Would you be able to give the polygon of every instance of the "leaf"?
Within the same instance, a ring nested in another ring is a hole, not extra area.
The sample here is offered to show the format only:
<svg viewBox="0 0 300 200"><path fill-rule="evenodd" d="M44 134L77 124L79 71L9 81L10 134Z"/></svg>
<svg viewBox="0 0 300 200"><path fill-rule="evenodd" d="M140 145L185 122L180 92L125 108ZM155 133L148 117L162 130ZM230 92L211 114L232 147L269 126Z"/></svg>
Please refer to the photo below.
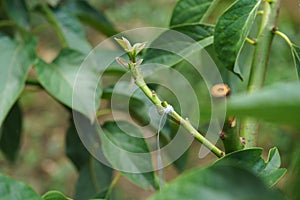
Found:
<svg viewBox="0 0 300 200"><path fill-rule="evenodd" d="M300 88L300 84L298 82L292 83L276 84L266 87L262 90L249 94L241 94L231 97L228 102L227 109L228 114L239 116L248 116L276 123L283 124L289 124L299 128L300 112L300 93L298 92Z"/></svg>
<svg viewBox="0 0 300 200"><path fill-rule="evenodd" d="M66 153L68 157L76 167L79 172L79 176L76 184L75 193L75 199L89 199L93 197L97 194L102 192L106 193L106 191L109 186L112 179L113 171L110 167L108 167L97 160L88 152L86 148L83 144L78 134L83 131L88 134L97 134L95 126L83 115L73 110L73 116L75 116L75 119L80 122L75 125L72 117L70 121L70 126L68 129L66 137ZM94 142L101 142L95 140Z"/></svg>
<svg viewBox="0 0 300 200"><path fill-rule="evenodd" d="M18 103L16 103L12 108L6 118L1 127L0 132L0 148L6 157L6 158L12 162L14 162L16 158L19 151L22 129L22 113Z"/></svg>
<svg viewBox="0 0 300 200"><path fill-rule="evenodd" d="M3 175L0 175L0 199L3 200L23 200L27 199L34 200L41 200L41 198L33 189L26 185L11 178L7 177Z"/></svg>
<svg viewBox="0 0 300 200"><path fill-rule="evenodd" d="M215 28L214 39L214 44L217 55L227 69L228 69L237 75L242 79L239 67L236 65L236 61L241 51L243 45L253 23L254 22L257 10L261 1L259 0L255 0L251 1L247 0L239 0L230 7L219 19L217 23Z"/></svg>
<svg viewBox="0 0 300 200"><path fill-rule="evenodd" d="M194 53L212 44L213 40L212 36L214 31L214 26L210 25L196 24L190 24L188 25L182 25L174 27L173 30L170 30L163 33L156 39L151 43L146 52L144 58L144 63L156 63L163 64L169 66L173 66L181 61L185 58ZM177 30L179 32L173 32Z"/></svg>
<svg viewBox="0 0 300 200"><path fill-rule="evenodd" d="M85 36L84 30L82 26L75 16L66 9L62 8L59 8L54 10L54 15L58 24L64 35L68 43L69 47L82 53L87 54L91 51L91 47L87 40Z"/></svg>
<svg viewBox="0 0 300 200"><path fill-rule="evenodd" d="M295 67L297 71L298 79L300 78L300 48L298 46L294 45L292 45L292 53L295 66Z"/></svg>
<svg viewBox="0 0 300 200"><path fill-rule="evenodd" d="M142 125L146 125L149 124L150 120L148 112L152 104L139 89L131 96L131 91L135 91L136 87L128 88L128 83L119 83L116 90L114 87L110 87L104 88L102 98L109 100L111 103L111 105L118 105L113 108L113 109L124 110L126 113L126 109L129 109L129 114ZM112 100L112 95L114 95Z"/></svg>
<svg viewBox="0 0 300 200"><path fill-rule="evenodd" d="M50 191L46 193L42 196L42 199L45 200L70 200L72 199L68 198L60 192L58 191Z"/></svg>
<svg viewBox="0 0 300 200"><path fill-rule="evenodd" d="M0 110L0 126L3 122L3 121L11 108L14 104L21 93L24 87L26 78L29 71L30 67L33 63L36 57L35 52L36 40L32 38L28 41L22 43L18 43L12 40L8 37L0 33L0 51L2 52L0 56Z"/></svg>
<svg viewBox="0 0 300 200"><path fill-rule="evenodd" d="M65 5L72 14L77 16L80 20L105 34L106 36L110 36L114 35L118 33L115 29L112 24L106 17L104 14L98 11L85 1L80 1L77 0L73 1L68 1Z"/></svg>
<svg viewBox="0 0 300 200"><path fill-rule="evenodd" d="M179 0L175 6L174 10L173 11L171 19L170 24L171 27L176 25L190 23L200 22L203 17L212 3L214 1L212 0Z"/></svg>
<svg viewBox="0 0 300 200"><path fill-rule="evenodd" d="M99 193L106 192L112 180L113 170L95 159L92 157L90 157L90 161L84 166L82 168L79 173L79 176L76 184L75 193L75 199L88 199L92 198Z"/></svg>
<svg viewBox="0 0 300 200"><path fill-rule="evenodd" d="M152 163L151 155L148 148L147 144L143 138L142 134L138 128L124 121L120 121L116 122L107 122L103 125L102 129L99 133L101 137L103 153L107 159L115 169L119 170L123 175L138 186L146 189L150 189L152 185L152 187L157 188L157 184L155 180Z"/></svg>
<svg viewBox="0 0 300 200"><path fill-rule="evenodd" d="M10 19L11 19L16 22L19 26L26 29L27 30L29 30L30 26L30 19L28 10L25 0L6 0L5 3L6 7L6 11Z"/></svg>
<svg viewBox="0 0 300 200"><path fill-rule="evenodd" d="M262 149L258 148L254 148L252 149L247 149L231 153L220 159L214 164L217 165L221 165L228 162L235 163L235 165L246 168L246 169L250 170L257 175L262 178L266 185L270 187L276 184L280 179L286 172L286 168L280 168L281 162L280 156L278 151L277 148L274 148L270 149L268 159L266 163L261 156L263 151Z"/></svg>
<svg viewBox="0 0 300 200"><path fill-rule="evenodd" d="M41 60L39 60L35 67L38 79L44 88L53 96L61 102L67 106L75 110L80 112L88 117L91 121L95 121L95 109L98 108L102 91L100 87L97 87L98 79L97 66L93 65L93 64L87 67L80 67L85 57L84 55L76 51L68 49L63 49L55 60L50 65ZM90 101L91 99L95 99L95 104L93 105Z"/></svg>
<svg viewBox="0 0 300 200"><path fill-rule="evenodd" d="M82 142L77 132L77 130L74 123L73 118L71 118L70 121L69 127L67 131L66 138L66 154L69 159L70 159L77 169L78 171L89 162L90 158L90 154L82 143ZM76 114L80 115L79 113ZM72 111L75 112L77 111Z"/></svg>
<svg viewBox="0 0 300 200"><path fill-rule="evenodd" d="M160 116L150 112L152 111L156 112L156 110L152 110L154 107L152 103L145 96L141 91L134 87L128 88L128 83L123 84L119 83L116 88L110 87L104 88L102 98L109 100L111 103L111 105L118 105L113 107L113 109L117 109L126 112L126 109L128 109L127 99L130 98L129 103L129 111L130 115L134 120L134 122L138 122L142 126L150 125L148 127L152 128L152 131L157 131L159 125L154 122ZM168 120L164 126L165 127L161 130L160 139L162 146L169 144L173 139L177 133L178 125ZM178 156L175 152L175 156L170 150L165 152L167 157L171 160L176 160L172 163L179 172L184 171L187 161L188 157L188 151L184 152L178 159ZM136 91L132 96L130 90ZM112 100L112 94L114 95Z"/></svg>
<svg viewBox="0 0 300 200"><path fill-rule="evenodd" d="M267 188L259 178L251 173L249 171L231 164L224 165L216 165L201 169L196 169L184 174L168 185L165 186L160 192L153 196L150 200L179 199L208 199L215 200L219 199L226 200L240 200L257 199L261 200L268 199L284 199L281 195L274 191L267 190Z"/></svg>

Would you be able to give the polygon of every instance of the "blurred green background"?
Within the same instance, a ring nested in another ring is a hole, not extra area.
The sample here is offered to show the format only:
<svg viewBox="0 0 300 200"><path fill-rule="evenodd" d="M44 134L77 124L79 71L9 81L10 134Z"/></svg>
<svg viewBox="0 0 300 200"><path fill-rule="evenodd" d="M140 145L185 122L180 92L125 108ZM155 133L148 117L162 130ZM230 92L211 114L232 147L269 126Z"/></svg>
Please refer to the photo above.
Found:
<svg viewBox="0 0 300 200"><path fill-rule="evenodd" d="M0 172L7 174L30 185L41 194L49 190L59 190L69 196L73 195L77 177L75 168L65 155L65 147L64 142L65 134L68 124L68 114L63 107L54 100L46 93L32 87L27 87L23 93L21 99L21 104L23 108L24 124L21 150L18 158L15 164L9 164L0 153ZM167 27L171 16L172 10L176 2L175 0L166 0L162 1L158 0L90 0L89 2L99 10L106 14L109 19L120 31L141 27L149 26L160 27ZM279 188L289 195L289 199L300 199L300 195L296 193L300 185L300 145L297 144L300 139L300 131L287 127L263 123L260 130L259 142L266 150L277 145L282 157L284 167L288 168L288 172L285 176L278 184ZM271 55L266 82L267 85L277 82L295 80L295 76L290 49L281 38L275 37L274 44ZM286 1L282 1L282 7L279 22L279 29L287 34L296 44L300 45L300 8L297 0L290 0ZM41 57L48 61L52 60L57 54L59 49L59 43L50 29L45 29L39 32L40 45L39 48L39 53ZM124 179L121 179L117 186L117 196L122 194L122 199L144 199L152 193L141 190ZM192 148L188 163L188 168L201 164L205 164L215 157L209 157L204 160L199 160L197 154L200 146L196 143ZM89 27L85 27L90 42L95 46L106 38L97 31ZM172 167L168 167L165 171L168 180L173 179L177 173Z"/></svg>

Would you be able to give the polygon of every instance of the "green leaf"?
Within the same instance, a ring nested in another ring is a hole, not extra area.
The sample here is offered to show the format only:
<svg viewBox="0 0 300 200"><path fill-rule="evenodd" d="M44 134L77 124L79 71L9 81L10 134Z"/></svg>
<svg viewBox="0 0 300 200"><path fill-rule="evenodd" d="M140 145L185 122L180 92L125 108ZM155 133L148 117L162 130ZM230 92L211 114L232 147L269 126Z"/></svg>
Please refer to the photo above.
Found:
<svg viewBox="0 0 300 200"><path fill-rule="evenodd" d="M80 121L80 123L76 123L76 127L72 118L71 118L70 122L70 126L68 129L66 137L66 154L76 167L79 172L79 176L76 184L75 193L75 199L88 199L94 197L96 194L103 193L105 194L110 184L112 177L113 170L97 160L88 152L86 148L83 144L78 134L79 130L81 132L83 131L89 134L97 134L95 124L91 124L88 118L81 114L74 111L73 116L76 116L76 120Z"/></svg>
<svg viewBox="0 0 300 200"><path fill-rule="evenodd" d="M14 104L21 93L24 87L26 78L30 68L36 58L35 51L36 44L36 40L32 38L30 40L23 43L18 43L12 40L8 37L0 33L0 52L2 52L0 56L0 110L0 126L3 122L3 121L11 108Z"/></svg>
<svg viewBox="0 0 300 200"><path fill-rule="evenodd" d="M298 79L300 79L300 48L298 46L294 45L292 45L292 53L295 66L295 67L297 71Z"/></svg>
<svg viewBox="0 0 300 200"><path fill-rule="evenodd" d="M257 175L262 178L266 185L270 187L277 183L280 179L286 172L286 169L282 168L280 168L281 162L280 156L278 151L277 148L274 148L270 149L268 159L266 163L261 156L263 150L258 148L254 148L252 149L247 149L231 153L220 159L214 164L217 165L221 165L228 162L235 163L235 165L246 168L246 169L250 170Z"/></svg>
<svg viewBox="0 0 300 200"><path fill-rule="evenodd" d="M228 69L237 75L242 79L239 67L237 66L236 61L241 51L243 45L253 23L254 22L257 10L261 1L259 0L251 0L253 1L245 0L239 0L230 7L219 19L217 23L215 28L214 39L214 44L216 52L219 58L227 69Z"/></svg>
<svg viewBox="0 0 300 200"><path fill-rule="evenodd" d="M196 169L184 174L168 185L167 185L158 193L151 198L151 200L178 199L206 199L215 200L219 199L226 200L242 200L257 199L261 200L268 199L284 199L276 192L268 190L268 189L259 178L251 173L247 170L230 164L224 165L216 165L203 169Z"/></svg>
<svg viewBox="0 0 300 200"><path fill-rule="evenodd" d="M89 161L86 165L82 167L79 173L79 176L76 184L75 193L75 199L89 199L100 193L104 193L105 194L112 180L113 170L95 159L91 156Z"/></svg>
<svg viewBox="0 0 300 200"><path fill-rule="evenodd" d="M158 188L155 178L153 170L151 155L148 148L147 144L143 138L143 135L138 128L124 121L119 121L117 122L107 122L102 126L103 130L99 133L101 137L103 153L107 159L112 165L116 169L120 171L124 176L137 185L145 189L150 189L151 187Z"/></svg>
<svg viewBox="0 0 300 200"><path fill-rule="evenodd" d="M152 131L156 131L158 127L154 125L151 121L149 113L153 104L145 96L140 90L136 90L136 92L130 97L130 92L126 93L128 90L128 84L124 84L118 84L117 91L112 87L108 87L103 90L102 98L106 99L110 101L112 105L118 105L118 107L114 107L114 109L122 110L122 108L127 108L128 104L126 104L126 99L130 98L129 103L129 112L131 117L137 122L143 126L148 125L152 128ZM167 145L175 136L177 132L178 125L168 120L164 127L161 131L160 139L162 145ZM188 150L185 153L176 160L175 160L173 164L178 171L180 172L184 171L187 162L188 156ZM172 152L167 151L167 155L172 161L174 156L172 156ZM112 101L111 97L113 92L114 97ZM136 88L131 88L134 90Z"/></svg>
<svg viewBox="0 0 300 200"><path fill-rule="evenodd" d="M0 148L6 157L6 158L12 162L15 161L16 158L19 151L20 145L21 136L22 128L22 113L18 103L16 103L12 108L6 118L0 129Z"/></svg>
<svg viewBox="0 0 300 200"><path fill-rule="evenodd" d="M60 192L58 191L50 191L46 193L42 196L42 199L45 200L70 200L72 199L68 198Z"/></svg>
<svg viewBox="0 0 300 200"><path fill-rule="evenodd" d="M114 109L122 110L124 109L128 109L128 105L129 107L129 111L130 115L142 125L146 125L150 123L150 119L148 115L149 108L150 108L152 104L140 90L137 90L131 97L128 88L128 84L124 83L126 84L118 84L118 89L116 90L115 91L113 87L110 87L104 88L102 98L109 100L113 104L118 105L118 107L114 107ZM125 102L129 99L129 105ZM114 96L112 101L111 97L113 93ZM128 93L125 92L128 91Z"/></svg>
<svg viewBox="0 0 300 200"><path fill-rule="evenodd" d="M50 65L41 60L39 60L35 67L38 79L44 88L53 96L61 102L67 106L86 115L91 121L95 120L95 108L98 108L102 91L100 87L97 87L98 78L98 74L95 68L96 66L91 65L87 67L81 68L80 67L85 57L84 55L76 51L68 49L63 49L55 60ZM87 98L94 98L95 105L91 105ZM87 80L83 83L78 83L79 80L83 80L83 79ZM80 89L74 87L79 87L83 87ZM78 81L77 82L76 86L73 85Z"/></svg>
<svg viewBox="0 0 300 200"><path fill-rule="evenodd" d="M162 130L160 132L160 143L161 147L162 147L171 143L172 141L173 143L175 142L174 138L177 134L181 134L178 132L179 126L179 125L169 119L167 119ZM179 173L183 172L185 169L188 161L189 155L189 149L185 150L185 151L178 159L178 156L177 151L174 155L174 150L173 148L166 151L166 156L167 156L169 160L176 160L172 163L173 165Z"/></svg>
<svg viewBox="0 0 300 200"><path fill-rule="evenodd" d="M79 136L72 117L71 117L69 127L67 131L66 138L66 154L68 157L72 162L74 164L78 171L89 162L90 158L90 154L82 143L82 142ZM77 115L80 115L80 113L77 113ZM77 111L72 111L75 112Z"/></svg>
<svg viewBox="0 0 300 200"><path fill-rule="evenodd" d="M175 26L172 30L163 33L156 39L152 42L149 49L148 48L144 57L144 63L156 63L163 64L169 66L173 66L181 61L186 57L212 44L213 42L213 38L214 26L210 25L198 24L189 24L185 25ZM177 30L179 32L173 32Z"/></svg>
<svg viewBox="0 0 300 200"><path fill-rule="evenodd" d="M175 6L174 10L173 11L171 19L170 24L171 27L176 25L190 23L200 22L203 17L211 5L214 0L179 0Z"/></svg>
<svg viewBox="0 0 300 200"><path fill-rule="evenodd" d="M107 36L111 36L117 34L117 32L114 28L112 24L106 17L103 13L100 12L95 9L86 1L80 1L77 0L73 1L68 1L65 5L72 14L76 15L83 22L91 26L105 34Z"/></svg>
<svg viewBox="0 0 300 200"><path fill-rule="evenodd" d="M27 30L29 30L30 26L30 20L28 9L26 5L25 0L7 0L5 1L6 9L7 13L9 17L10 18L16 22L19 26L26 29Z"/></svg>
<svg viewBox="0 0 300 200"><path fill-rule="evenodd" d="M249 94L241 94L233 96L229 99L227 108L228 114L239 116L248 116L276 123L283 124L289 124L299 128L300 112L300 93L298 92L300 89L300 85L297 81L296 83L291 83L277 84L270 86L266 87L262 90Z"/></svg>
<svg viewBox="0 0 300 200"><path fill-rule="evenodd" d="M85 36L84 30L82 26L75 16L66 9L62 8L59 8L54 10L54 15L58 24L64 35L70 48L86 54L90 53L91 47L87 40Z"/></svg>
<svg viewBox="0 0 300 200"><path fill-rule="evenodd" d="M3 200L23 200L27 199L34 200L41 200L41 198L33 189L26 185L13 179L0 174L0 199Z"/></svg>

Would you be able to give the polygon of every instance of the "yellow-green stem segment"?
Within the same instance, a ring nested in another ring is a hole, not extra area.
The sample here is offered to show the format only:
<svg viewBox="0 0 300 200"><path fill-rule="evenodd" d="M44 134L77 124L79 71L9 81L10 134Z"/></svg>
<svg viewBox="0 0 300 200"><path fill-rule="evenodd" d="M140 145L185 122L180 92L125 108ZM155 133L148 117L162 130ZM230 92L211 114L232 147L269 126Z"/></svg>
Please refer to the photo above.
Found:
<svg viewBox="0 0 300 200"><path fill-rule="evenodd" d="M176 122L183 126L189 133L193 135L193 137L201 143L206 147L219 158L224 156L225 154L224 152L214 145L209 141L194 128L191 124L188 119L185 119L179 115L176 111L175 111L168 113L169 117ZM131 66L130 68L131 72L136 84L151 101L156 105L158 110L162 110L166 108L168 106L168 102L163 101L162 102L153 90L152 92L145 82L139 68L139 66Z"/></svg>
<svg viewBox="0 0 300 200"><path fill-rule="evenodd" d="M256 41L252 64L250 74L248 85L248 94L259 90L263 87L268 61L269 56L272 42L276 28L277 20L279 13L280 4L280 0L266 0L264 3L264 9L260 29ZM241 131L240 135L245 138L245 143L246 141L245 147L248 148L256 146L257 139L258 125L258 121L254 119L250 118L245 118L242 122L241 127Z"/></svg>

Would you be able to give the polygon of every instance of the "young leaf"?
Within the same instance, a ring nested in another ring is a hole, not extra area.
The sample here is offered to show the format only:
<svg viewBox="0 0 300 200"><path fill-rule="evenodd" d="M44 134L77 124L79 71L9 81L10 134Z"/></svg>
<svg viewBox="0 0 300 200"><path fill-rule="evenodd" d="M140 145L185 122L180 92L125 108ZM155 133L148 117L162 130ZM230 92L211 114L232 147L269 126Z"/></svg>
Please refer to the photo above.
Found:
<svg viewBox="0 0 300 200"><path fill-rule="evenodd" d="M24 87L26 78L30 67L35 60L36 56L35 54L36 40L32 38L28 41L20 43L12 40L8 37L0 33L0 52L2 52L0 55L0 109L0 126L13 105L16 101L22 91Z"/></svg>
<svg viewBox="0 0 300 200"><path fill-rule="evenodd" d="M157 63L166 65L173 66L181 61L188 56L193 52L198 51L212 44L214 39L212 38L214 30L214 26L210 25L206 25L197 23L198 24L190 24L177 26L173 28L169 31L162 33L158 38L153 41L147 50L144 57L144 63ZM179 32L173 32L177 30Z"/></svg>
<svg viewBox="0 0 300 200"><path fill-rule="evenodd" d="M295 66L295 67L297 71L298 79L300 79L300 48L298 46L294 45L292 47L292 53Z"/></svg>
<svg viewBox="0 0 300 200"><path fill-rule="evenodd" d="M35 66L36 71L38 79L44 88L53 96L61 102L67 106L86 115L92 122L95 118L94 114L95 108L99 107L101 92L102 94L100 87L97 87L98 77L96 66L91 65L84 68L80 68L81 65L85 57L84 55L76 51L68 49L63 49L55 60L50 65L41 60L39 60ZM91 97L95 99L95 105L91 105L86 99ZM80 80L85 80L85 83L77 83L75 87L82 87L81 89L75 88L74 83L79 81L79 74L80 76Z"/></svg>
<svg viewBox="0 0 300 200"><path fill-rule="evenodd" d="M75 0L77 1L69 1L63 6L66 6L70 12L78 17L83 22L91 26L105 34L107 36L111 36L117 34L117 32L110 21L108 20L104 14L100 12L95 9L86 1L79 1Z"/></svg>
<svg viewBox="0 0 300 200"><path fill-rule="evenodd" d="M260 177L261 177L267 186L271 187L279 181L282 176L286 173L286 169L282 168L280 168L281 162L280 156L278 151L277 148L274 148L270 149L268 159L266 163L261 156L263 150L258 148L254 148L252 149L247 149L239 151L238 151L228 154L224 157L216 162L215 165L221 165L228 162L234 163L238 166L243 167L251 171Z"/></svg>
<svg viewBox="0 0 300 200"><path fill-rule="evenodd" d="M241 94L234 96L232 96L228 102L227 110L228 114L239 116L248 116L253 117L264 120L281 124L289 124L299 128L300 112L300 93L298 92L300 89L300 84L297 82L293 83L277 84L270 86L266 87L262 90L251 94Z"/></svg>
<svg viewBox="0 0 300 200"><path fill-rule="evenodd" d="M42 200L42 199L33 189L26 185L13 179L0 174L0 199L3 200L22 200L26 199L35 200Z"/></svg>
<svg viewBox="0 0 300 200"><path fill-rule="evenodd" d="M102 146L103 152L107 159L112 165L116 169L120 171L124 176L137 185L145 189L150 189L151 187L158 188L155 178L153 170L151 155L148 148L147 144L143 138L142 134L138 128L124 121L119 121L117 122L107 122L102 126L103 130L98 132L101 136Z"/></svg>
<svg viewBox="0 0 300 200"><path fill-rule="evenodd" d="M179 0L175 6L174 10L173 11L170 23L170 27L177 25L191 23L196 23L200 22L214 0Z"/></svg>
<svg viewBox="0 0 300 200"><path fill-rule="evenodd" d="M259 178L247 170L231 164L222 165L214 165L204 169L196 169L185 174L184 174L168 185L165 186L160 192L153 196L150 200L179 199L226 199L230 200L253 199L274 199L278 200L284 198L276 192L268 190L268 189Z"/></svg>
<svg viewBox="0 0 300 200"><path fill-rule="evenodd" d="M6 0L5 3L6 7L6 11L9 17L10 18L16 22L19 26L27 30L29 30L30 26L29 14L28 9L26 5L25 0Z"/></svg>
<svg viewBox="0 0 300 200"><path fill-rule="evenodd" d="M12 162L16 159L20 146L21 135L22 129L22 114L21 109L18 104L17 102L12 108L6 118L0 129L0 148L6 157L6 158Z"/></svg>
<svg viewBox="0 0 300 200"><path fill-rule="evenodd" d="M72 199L68 198L60 192L58 191L50 191L46 193L42 196L42 199L45 200L70 200Z"/></svg>
<svg viewBox="0 0 300 200"><path fill-rule="evenodd" d="M258 8L261 1L259 0L251 0L253 1L245 0L239 0L230 7L219 19L217 23L215 28L214 39L214 44L216 52L219 58L222 62L224 66L237 75L242 78L239 67L236 65L236 61L239 55L246 38L254 21L256 14Z"/></svg>

